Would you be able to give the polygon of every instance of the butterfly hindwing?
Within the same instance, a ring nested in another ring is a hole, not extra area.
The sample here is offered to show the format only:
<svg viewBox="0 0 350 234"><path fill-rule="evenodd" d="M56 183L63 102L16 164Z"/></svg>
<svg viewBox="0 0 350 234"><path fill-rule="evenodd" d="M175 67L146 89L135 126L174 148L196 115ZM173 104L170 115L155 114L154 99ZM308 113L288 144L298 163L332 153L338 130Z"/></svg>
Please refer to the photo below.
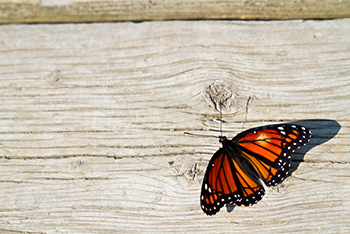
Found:
<svg viewBox="0 0 350 234"><path fill-rule="evenodd" d="M210 215L212 215L218 212L222 206L229 203L237 205L250 205L255 203L261 199L264 194L264 189L258 180L244 170L233 158L229 156L229 152L226 152L224 148L220 148L213 156L208 165L206 173L203 182L201 196L201 206L204 212Z"/></svg>

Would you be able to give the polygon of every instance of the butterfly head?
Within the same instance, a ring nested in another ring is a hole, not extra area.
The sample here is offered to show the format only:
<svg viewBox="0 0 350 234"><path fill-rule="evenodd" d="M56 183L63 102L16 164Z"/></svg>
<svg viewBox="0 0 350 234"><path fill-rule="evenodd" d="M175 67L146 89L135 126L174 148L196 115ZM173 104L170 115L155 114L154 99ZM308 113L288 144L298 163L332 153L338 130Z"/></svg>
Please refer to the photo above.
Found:
<svg viewBox="0 0 350 234"><path fill-rule="evenodd" d="M219 142L222 143L225 141L227 141L227 138L224 136L219 136Z"/></svg>

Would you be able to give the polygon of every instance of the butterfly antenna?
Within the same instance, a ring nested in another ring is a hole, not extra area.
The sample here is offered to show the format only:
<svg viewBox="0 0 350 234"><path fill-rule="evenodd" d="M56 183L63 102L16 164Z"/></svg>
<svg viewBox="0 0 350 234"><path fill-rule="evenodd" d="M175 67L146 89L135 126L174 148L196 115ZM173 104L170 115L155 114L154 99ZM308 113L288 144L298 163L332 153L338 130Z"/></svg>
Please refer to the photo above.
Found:
<svg viewBox="0 0 350 234"><path fill-rule="evenodd" d="M223 103L219 102L220 115L220 119L219 123L220 131L221 136L223 136L222 129L222 104Z"/></svg>
<svg viewBox="0 0 350 234"><path fill-rule="evenodd" d="M210 135L201 134L186 132L183 133L186 135L195 136L203 137L207 137L220 138L218 136Z"/></svg>
<svg viewBox="0 0 350 234"><path fill-rule="evenodd" d="M244 126L245 122L247 122L248 109L249 103L251 99L251 96L249 96L247 100L246 107L245 115L245 119L244 119L242 127L242 132L244 130Z"/></svg>

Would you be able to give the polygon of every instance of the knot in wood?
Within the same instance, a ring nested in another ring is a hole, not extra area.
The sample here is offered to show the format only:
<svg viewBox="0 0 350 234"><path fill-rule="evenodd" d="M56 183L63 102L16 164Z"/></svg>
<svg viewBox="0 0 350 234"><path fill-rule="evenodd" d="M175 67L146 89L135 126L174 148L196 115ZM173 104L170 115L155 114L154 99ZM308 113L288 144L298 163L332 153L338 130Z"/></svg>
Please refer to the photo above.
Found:
<svg viewBox="0 0 350 234"><path fill-rule="evenodd" d="M214 105L214 108L219 112L224 110L228 112L231 108L233 101L235 97L233 90L232 92L232 87L231 85L220 80L218 80L207 86L204 93L204 97L208 103Z"/></svg>

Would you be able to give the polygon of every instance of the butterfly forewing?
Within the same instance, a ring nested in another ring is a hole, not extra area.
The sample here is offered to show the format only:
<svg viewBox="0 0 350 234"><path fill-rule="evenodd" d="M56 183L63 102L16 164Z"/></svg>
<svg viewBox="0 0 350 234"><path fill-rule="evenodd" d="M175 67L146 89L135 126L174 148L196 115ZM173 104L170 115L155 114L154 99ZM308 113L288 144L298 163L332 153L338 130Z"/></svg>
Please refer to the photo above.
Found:
<svg viewBox="0 0 350 234"><path fill-rule="evenodd" d="M305 144L309 141L311 134L305 127L297 125L287 124L281 124L279 125L272 125L249 129L239 134L230 141L224 137L220 138L223 145L213 156L209 163L203 182L201 196L201 206L204 212L210 215L217 213L224 204L232 203L238 205L250 205L255 203L261 199L264 194L264 189L259 182L258 178L262 179L266 185L271 186L278 184L287 176L289 170L291 153Z"/></svg>
<svg viewBox="0 0 350 234"><path fill-rule="evenodd" d="M254 167L260 175L265 184L269 186L273 186L281 182L287 175L289 170L291 158L290 157L292 152L306 144L310 138L311 134L305 127L297 125L282 124L280 125L271 125L250 129L237 135L233 140L234 142L238 142L239 148L243 153L251 162Z"/></svg>

